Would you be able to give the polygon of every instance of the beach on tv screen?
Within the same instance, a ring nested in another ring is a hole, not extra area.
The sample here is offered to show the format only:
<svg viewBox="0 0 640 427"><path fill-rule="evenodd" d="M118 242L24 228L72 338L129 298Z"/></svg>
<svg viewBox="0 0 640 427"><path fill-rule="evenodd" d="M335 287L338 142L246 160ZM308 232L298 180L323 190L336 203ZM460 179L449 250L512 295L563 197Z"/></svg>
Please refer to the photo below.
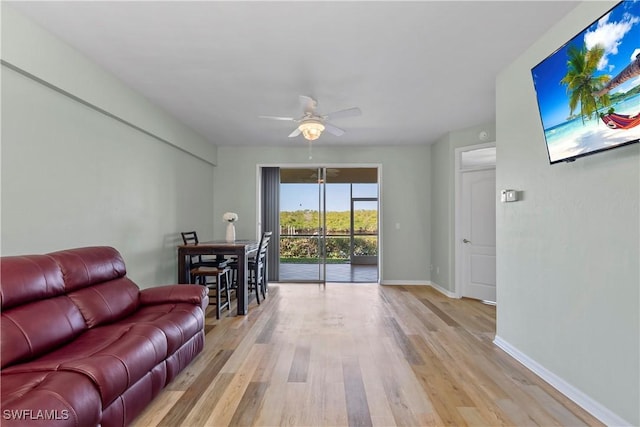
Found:
<svg viewBox="0 0 640 427"><path fill-rule="evenodd" d="M532 69L532 74L550 162L554 163L640 141L640 1L623 1L616 6Z"/></svg>

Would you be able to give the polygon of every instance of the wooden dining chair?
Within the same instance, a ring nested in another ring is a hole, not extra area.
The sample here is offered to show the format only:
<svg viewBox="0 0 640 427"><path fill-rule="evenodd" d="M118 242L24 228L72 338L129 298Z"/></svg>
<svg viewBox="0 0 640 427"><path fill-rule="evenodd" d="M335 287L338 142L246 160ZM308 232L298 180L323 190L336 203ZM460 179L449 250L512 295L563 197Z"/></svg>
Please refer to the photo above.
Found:
<svg viewBox="0 0 640 427"><path fill-rule="evenodd" d="M218 267L199 266L201 267L192 268L190 271L191 276L195 278L196 282L201 284L209 289L209 298L215 297L216 319L220 319L221 313L224 308L230 309L231 302L230 291L230 272L231 270L228 266ZM211 290L215 290L215 295L211 295Z"/></svg>
<svg viewBox="0 0 640 427"><path fill-rule="evenodd" d="M228 265L226 260L219 260L218 258L208 257L201 255L196 255L191 257L190 262L190 282L200 284L207 287L210 291L214 290L216 295L209 294L210 298L215 297L216 317L219 320L222 309L226 308L230 310L230 275L231 269ZM199 243L196 231L181 232L184 245L195 244Z"/></svg>
<svg viewBox="0 0 640 427"><path fill-rule="evenodd" d="M227 261L216 256L195 255L190 258L191 266L205 266L216 267ZM189 244L197 245L199 242L198 237L196 231L191 231L187 232L181 232L182 237L184 245L191 245Z"/></svg>
<svg viewBox="0 0 640 427"><path fill-rule="evenodd" d="M260 304L260 296L258 290L263 296L263 300L266 296L267 289L266 274L266 255L269 241L273 233L269 231L262 234L256 253L251 255L248 260L248 292L256 291L256 299L258 304ZM237 281L238 273L237 275L238 264L237 260L233 260L228 263L232 270L231 273L232 277L231 284L231 289L237 289L238 284Z"/></svg>
<svg viewBox="0 0 640 427"><path fill-rule="evenodd" d="M266 262L269 242L273 233L269 231L263 233L255 257L249 260L249 292L255 290L257 303L260 304L260 293L263 299L266 299L267 287Z"/></svg>

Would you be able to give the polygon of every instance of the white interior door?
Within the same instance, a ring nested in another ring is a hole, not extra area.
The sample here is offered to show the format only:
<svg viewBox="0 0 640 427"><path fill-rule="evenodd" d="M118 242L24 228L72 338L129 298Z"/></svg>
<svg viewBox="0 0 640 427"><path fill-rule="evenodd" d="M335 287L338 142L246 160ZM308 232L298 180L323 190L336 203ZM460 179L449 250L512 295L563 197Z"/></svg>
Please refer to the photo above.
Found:
<svg viewBox="0 0 640 427"><path fill-rule="evenodd" d="M462 172L461 216L462 256L463 269L462 286L462 296L483 300L496 302L496 192L495 169Z"/></svg>

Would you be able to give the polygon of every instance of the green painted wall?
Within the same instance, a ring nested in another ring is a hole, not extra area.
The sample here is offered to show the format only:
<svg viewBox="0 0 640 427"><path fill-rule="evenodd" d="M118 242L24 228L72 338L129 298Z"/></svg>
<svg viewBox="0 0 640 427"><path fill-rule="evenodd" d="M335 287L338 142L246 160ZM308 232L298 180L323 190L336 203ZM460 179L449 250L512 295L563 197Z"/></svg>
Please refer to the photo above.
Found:
<svg viewBox="0 0 640 427"><path fill-rule="evenodd" d="M84 58L3 3L2 10L2 72L1 196L1 255L36 253L89 245L112 245L123 254L131 278L143 287L176 281L176 245L179 241L179 230L196 229L206 237L213 237L213 173L215 158L215 147ZM190 190L197 183L198 192Z"/></svg>
<svg viewBox="0 0 640 427"><path fill-rule="evenodd" d="M497 81L497 188L512 188L524 192L523 201L498 205L497 213L497 336L593 400L596 410L610 411L619 418L614 424L640 425L640 316L640 145L629 146L583 158L571 163L549 165L530 72L531 68L605 12L615 3L609 2L583 2L499 75Z"/></svg>
<svg viewBox="0 0 640 427"><path fill-rule="evenodd" d="M239 213L240 219L236 226L238 236L254 237L256 232L257 199L256 195L257 165L354 165L358 163L380 164L382 168L381 197L382 210L381 239L383 258L383 282L401 281L427 283L429 279L428 262L430 258L430 227L431 215L430 194L431 190L429 166L430 162L430 145L413 147L405 146L356 148L352 147L322 147L322 140L314 143L311 160L306 144L300 140L290 141L290 146L262 148L248 147L220 147L218 151L219 164L214 171L216 203L214 213L216 234L222 236L224 225L221 218L225 210ZM400 223L400 228L396 229L396 223Z"/></svg>

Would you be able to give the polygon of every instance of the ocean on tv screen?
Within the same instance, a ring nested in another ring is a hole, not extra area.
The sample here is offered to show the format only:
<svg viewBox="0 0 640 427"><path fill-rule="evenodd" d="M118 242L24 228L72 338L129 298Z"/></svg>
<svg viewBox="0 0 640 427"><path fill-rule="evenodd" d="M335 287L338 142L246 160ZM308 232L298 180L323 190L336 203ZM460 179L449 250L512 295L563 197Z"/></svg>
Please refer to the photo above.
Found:
<svg viewBox="0 0 640 427"><path fill-rule="evenodd" d="M640 1L624 1L619 3L542 61L531 70L550 163L555 163L640 141Z"/></svg>
<svg viewBox="0 0 640 427"><path fill-rule="evenodd" d="M599 117L583 121L578 117L544 131L549 152L550 161L555 162L574 157L584 154L618 146L640 138L640 125L627 130L611 128ZM640 113L640 94L639 94L613 107L622 114L631 115Z"/></svg>

